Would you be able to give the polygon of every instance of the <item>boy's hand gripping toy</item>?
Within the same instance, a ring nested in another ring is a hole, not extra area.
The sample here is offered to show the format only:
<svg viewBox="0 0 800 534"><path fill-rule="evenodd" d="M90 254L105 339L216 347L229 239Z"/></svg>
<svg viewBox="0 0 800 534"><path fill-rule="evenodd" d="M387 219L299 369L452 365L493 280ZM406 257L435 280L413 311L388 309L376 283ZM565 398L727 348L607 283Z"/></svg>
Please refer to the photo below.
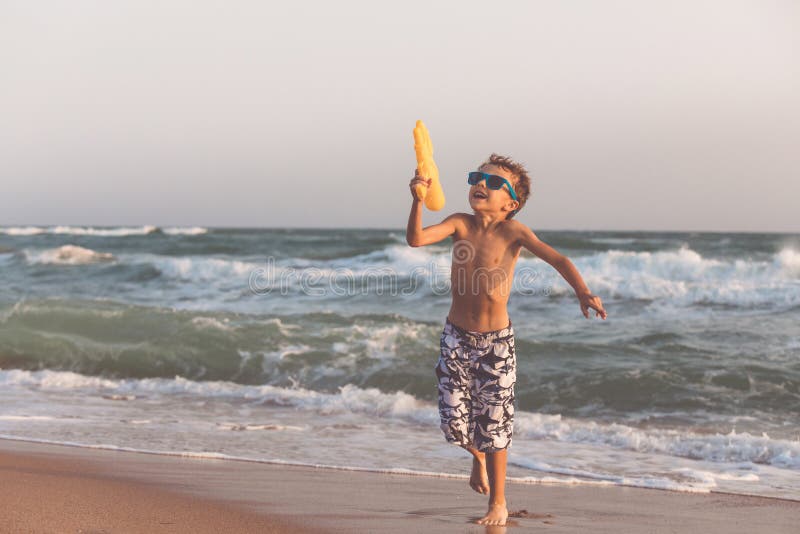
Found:
<svg viewBox="0 0 800 534"><path fill-rule="evenodd" d="M432 211L437 211L443 208L445 203L445 199L439 179L439 172L433 158L433 148L427 128L421 120L418 120L413 132L415 144L415 148L417 163L417 168L421 176L431 179L431 183L429 187L422 185L415 186L414 191L415 195L418 200L424 200L425 206Z"/></svg>

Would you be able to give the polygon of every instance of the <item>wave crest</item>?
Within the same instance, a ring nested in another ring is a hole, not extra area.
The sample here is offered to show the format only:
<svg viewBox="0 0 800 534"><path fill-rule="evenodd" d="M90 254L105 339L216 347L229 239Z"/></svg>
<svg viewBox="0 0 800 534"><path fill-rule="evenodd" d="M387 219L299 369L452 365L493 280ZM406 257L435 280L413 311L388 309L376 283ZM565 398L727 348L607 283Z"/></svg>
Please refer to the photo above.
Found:
<svg viewBox="0 0 800 534"><path fill-rule="evenodd" d="M146 225L135 227L102 227L80 226L66 226L62 225L49 227L31 226L5 227L0 228L0 234L15 236L27 236L43 234L115 237L138 236L152 234L159 231L169 235L201 235L208 232L207 228L197 226L191 227L168 227L161 229L153 225Z"/></svg>
<svg viewBox="0 0 800 534"><path fill-rule="evenodd" d="M47 249L37 253L25 252L26 256L31 263L73 265L81 265L94 263L114 261L116 259L112 253L99 252L86 248L75 245L64 245L60 247L52 249Z"/></svg>

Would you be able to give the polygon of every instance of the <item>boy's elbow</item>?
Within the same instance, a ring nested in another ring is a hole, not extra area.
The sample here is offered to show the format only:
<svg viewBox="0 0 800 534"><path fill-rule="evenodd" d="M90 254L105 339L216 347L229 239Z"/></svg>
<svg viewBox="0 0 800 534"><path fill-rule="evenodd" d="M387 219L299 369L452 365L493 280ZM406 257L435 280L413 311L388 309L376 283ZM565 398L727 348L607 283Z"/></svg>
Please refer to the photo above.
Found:
<svg viewBox="0 0 800 534"><path fill-rule="evenodd" d="M421 241L413 238L407 237L407 242L409 246L414 247L418 247L422 245Z"/></svg>

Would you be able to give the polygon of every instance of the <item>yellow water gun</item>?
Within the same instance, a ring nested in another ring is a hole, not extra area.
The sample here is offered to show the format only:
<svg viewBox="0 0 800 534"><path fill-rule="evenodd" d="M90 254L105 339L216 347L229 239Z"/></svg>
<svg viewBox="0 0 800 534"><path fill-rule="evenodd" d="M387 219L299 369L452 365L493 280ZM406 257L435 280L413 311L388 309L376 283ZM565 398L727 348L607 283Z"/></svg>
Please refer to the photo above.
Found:
<svg viewBox="0 0 800 534"><path fill-rule="evenodd" d="M425 206L432 211L437 211L443 208L445 204L445 197L439 179L439 172L433 158L433 148L428 130L422 121L418 120L413 132L415 144L415 150L417 162L417 168L420 175L431 180L430 186L418 185L414 187L414 194L418 200L424 200Z"/></svg>

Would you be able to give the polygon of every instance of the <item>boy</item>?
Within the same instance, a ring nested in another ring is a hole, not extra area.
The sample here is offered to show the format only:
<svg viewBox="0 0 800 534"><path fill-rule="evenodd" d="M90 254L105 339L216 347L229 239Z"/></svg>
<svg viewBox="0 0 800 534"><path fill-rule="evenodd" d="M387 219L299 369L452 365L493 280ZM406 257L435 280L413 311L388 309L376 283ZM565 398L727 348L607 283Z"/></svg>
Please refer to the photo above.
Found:
<svg viewBox="0 0 800 534"><path fill-rule="evenodd" d="M599 297L591 293L571 261L543 242L527 226L511 218L525 205L530 193L530 180L524 167L509 158L494 154L468 176L470 205L474 213L456 213L445 218L441 223L422 228L421 220L422 204L414 195L415 185L429 185L430 181L416 173L410 184L413 200L407 228L407 243L413 247L433 244L453 235L451 282L452 303L440 341L441 353L436 368L441 426L447 441L461 446L474 455L470 485L476 492L489 495L488 513L476 522L485 525L505 525L508 515L504 493L507 453L512 438L516 373L513 329L507 311L515 264L523 247L553 266L575 290L583 315L589 319L589 307L605 320L607 315Z"/></svg>

